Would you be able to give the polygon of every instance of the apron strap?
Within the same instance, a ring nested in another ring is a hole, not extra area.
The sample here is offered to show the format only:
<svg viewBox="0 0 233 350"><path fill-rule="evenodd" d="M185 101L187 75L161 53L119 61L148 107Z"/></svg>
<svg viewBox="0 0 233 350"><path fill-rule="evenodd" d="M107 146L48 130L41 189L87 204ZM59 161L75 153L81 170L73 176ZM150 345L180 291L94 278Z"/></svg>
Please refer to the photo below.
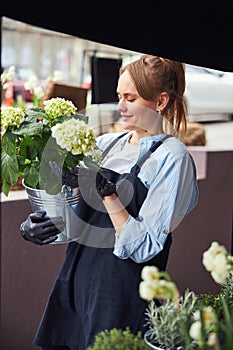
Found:
<svg viewBox="0 0 233 350"><path fill-rule="evenodd" d="M153 144L150 148L138 162L131 168L131 172L135 172L137 175L140 171L141 167L151 154L152 153L168 138L173 136L169 135L166 135L163 139Z"/></svg>
<svg viewBox="0 0 233 350"><path fill-rule="evenodd" d="M131 168L131 172L136 172L137 175L140 171L140 169L143 164L151 154L152 153L168 138L172 136L170 135L166 135L163 139L153 144L150 148L140 160ZM126 135L129 132L125 132L120 135L110 143L110 145L103 151L102 156L102 158L103 160L113 146L117 143L119 139Z"/></svg>
<svg viewBox="0 0 233 350"><path fill-rule="evenodd" d="M124 133L120 135L110 143L110 145L103 151L102 155L102 159L104 159L107 154L113 146L117 143L119 139L128 133L129 132L124 132Z"/></svg>

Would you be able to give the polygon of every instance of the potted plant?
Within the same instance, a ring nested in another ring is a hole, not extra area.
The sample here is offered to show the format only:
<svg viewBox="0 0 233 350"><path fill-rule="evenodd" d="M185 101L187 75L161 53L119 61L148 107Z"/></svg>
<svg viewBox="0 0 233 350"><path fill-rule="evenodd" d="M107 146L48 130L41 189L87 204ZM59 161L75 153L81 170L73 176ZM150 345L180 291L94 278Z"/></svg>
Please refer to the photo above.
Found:
<svg viewBox="0 0 233 350"><path fill-rule="evenodd" d="M101 152L97 149L94 130L87 125L88 121L88 117L82 114L77 114L77 109L71 101L57 97L43 102L45 107L34 107L24 110L18 107L6 106L2 106L1 110L2 126L1 145L2 150L1 157L1 168L2 190L7 197L10 187L17 183L19 176L23 177L25 185L37 189L43 187L48 193L53 194L58 193L61 188L61 184L56 179L48 164L49 160L54 160L63 168L69 169L78 165L82 160L89 164L100 165Z"/></svg>
<svg viewBox="0 0 233 350"><path fill-rule="evenodd" d="M2 190L5 195L8 196L10 188L15 185L20 177L23 179L22 183L25 189L33 211L40 210L45 210L50 217L61 216L66 224L63 232L59 234L55 243L64 243L76 239L75 232L76 217L72 209L71 205L76 205L80 199L80 189L76 187L67 186L59 179L50 166L50 161L55 161L60 169L71 169L75 171L75 167L86 166L91 167L98 171L100 167L102 152L97 148L94 130L88 126L88 116L82 114L78 114L76 106L71 101L57 97L44 101L44 107L34 107L24 110L18 107L8 106L1 107L2 126L1 145L2 149L1 158L1 172Z"/></svg>
<svg viewBox="0 0 233 350"><path fill-rule="evenodd" d="M188 333L188 330L192 323L197 297L194 292L187 290L183 296L180 295L176 286L167 273L159 271L156 266L145 266L142 271L142 280L139 286L139 293L142 298L150 302L146 311L146 315L148 331L145 334L145 341L154 349L164 349L168 350L181 349L191 349L193 344L192 340ZM161 303L160 307L155 301L155 299L159 299Z"/></svg>
<svg viewBox="0 0 233 350"><path fill-rule="evenodd" d="M128 327L125 329L118 329L114 328L110 330L105 330L99 333L95 336L95 340L93 345L88 347L87 350L150 350L150 348L145 342L140 332L133 334Z"/></svg>
<svg viewBox="0 0 233 350"><path fill-rule="evenodd" d="M219 244L217 241L213 241L208 249L203 254L203 258L202 262L208 272L209 271L212 277L216 283L220 284L221 288L220 292L215 295L208 293L198 295L198 309L202 311L209 308L213 311L215 319L214 325L216 333L218 336L217 342L223 350L233 349L233 256L228 252L224 246ZM199 335L204 343L203 334L201 337L199 331Z"/></svg>
<svg viewBox="0 0 233 350"><path fill-rule="evenodd" d="M227 350L233 349L233 257L225 248L217 242L212 242L210 248L203 253L203 264L217 283L221 284L221 290L216 296L209 293L196 295L193 291L186 290L184 296L180 296L177 288L171 280L169 275L164 272L160 272L156 267L146 265L142 271L142 281L139 286L139 292L141 297L148 300L149 304L146 313L148 330L145 335L145 340L153 349L176 350L174 349ZM156 306L155 299L161 299L161 306Z"/></svg>

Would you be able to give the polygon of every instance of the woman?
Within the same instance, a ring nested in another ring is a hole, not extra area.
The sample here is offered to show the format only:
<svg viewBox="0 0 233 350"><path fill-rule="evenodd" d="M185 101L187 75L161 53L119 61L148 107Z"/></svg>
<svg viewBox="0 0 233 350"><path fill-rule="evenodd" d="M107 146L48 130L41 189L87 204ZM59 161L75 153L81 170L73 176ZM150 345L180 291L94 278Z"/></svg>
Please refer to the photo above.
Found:
<svg viewBox="0 0 233 350"><path fill-rule="evenodd" d="M103 167L96 175L90 169L78 169L77 174L64 174L63 181L67 182L77 180L80 188L82 205L71 208L76 215L78 236L74 242L69 243L65 260L54 286L34 342L43 349L60 349L83 350L93 343L96 334L105 329L130 327L134 334L138 331L145 332L145 310L148 304L139 297L138 289L141 278L141 271L144 265L156 265L161 270L165 270L172 238L172 232L182 220L197 204L198 196L195 167L192 159L185 146L179 138L186 126L186 111L184 99L185 81L185 66L181 63L149 55L142 55L139 59L120 69L117 91L119 98L118 109L121 115L124 132L104 134L98 137L98 145L103 152ZM46 216L46 212L37 212L29 215L27 219L21 226L21 231L24 238L37 244L47 244L55 240L59 232L63 230L63 222L58 218L52 219ZM57 167L52 164L55 173Z"/></svg>

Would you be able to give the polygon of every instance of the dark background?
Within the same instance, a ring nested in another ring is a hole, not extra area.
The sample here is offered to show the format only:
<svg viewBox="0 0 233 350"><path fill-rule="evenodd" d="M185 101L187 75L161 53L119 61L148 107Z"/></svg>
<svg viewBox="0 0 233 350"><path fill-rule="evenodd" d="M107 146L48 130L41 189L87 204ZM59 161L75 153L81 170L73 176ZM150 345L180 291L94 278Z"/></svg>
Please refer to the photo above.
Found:
<svg viewBox="0 0 233 350"><path fill-rule="evenodd" d="M63 4L51 3L48 10L48 2L29 3L21 2L14 3L8 2L1 4L1 15L33 25L109 45L142 53L149 53L195 65L233 72L233 44L232 35L233 31L232 0L167 0L163 1L144 2L138 3L134 2L105 4L100 1L92 3L88 1L84 2L75 2L67 1Z"/></svg>

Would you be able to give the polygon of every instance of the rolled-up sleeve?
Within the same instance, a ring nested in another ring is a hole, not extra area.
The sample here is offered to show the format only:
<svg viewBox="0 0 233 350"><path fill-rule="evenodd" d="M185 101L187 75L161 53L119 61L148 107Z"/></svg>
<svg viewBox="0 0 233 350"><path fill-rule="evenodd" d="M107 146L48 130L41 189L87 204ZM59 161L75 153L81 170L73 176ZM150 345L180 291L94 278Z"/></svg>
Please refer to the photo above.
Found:
<svg viewBox="0 0 233 350"><path fill-rule="evenodd" d="M149 161L144 164L139 175L144 183L148 188L147 196L141 208L137 219L130 216L122 228L119 238L117 235L113 253L118 257L122 259L130 258L136 262L141 263L149 260L158 254L163 249L168 233L173 231L187 214L195 207L198 199L198 191L197 187L195 166L189 153L183 147L181 152L168 152L165 158L158 157L158 161Z"/></svg>

